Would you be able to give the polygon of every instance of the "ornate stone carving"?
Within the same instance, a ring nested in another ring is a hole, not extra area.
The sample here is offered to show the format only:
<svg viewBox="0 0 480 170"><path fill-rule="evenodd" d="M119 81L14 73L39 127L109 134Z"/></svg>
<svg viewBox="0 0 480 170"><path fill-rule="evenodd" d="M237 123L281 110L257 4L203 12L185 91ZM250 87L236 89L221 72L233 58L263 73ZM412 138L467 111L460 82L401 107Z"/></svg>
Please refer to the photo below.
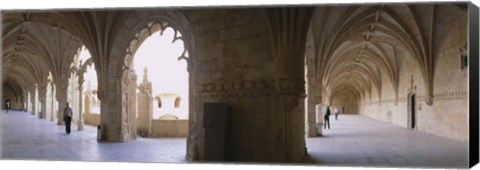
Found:
<svg viewBox="0 0 480 170"><path fill-rule="evenodd" d="M138 122L137 127L137 131L140 136L145 137L149 137L151 133L151 129L153 110L152 103L153 105L152 90L152 84L148 79L148 72L146 67L145 66L144 73L142 82L139 86L138 89L139 91L137 95L138 106L137 108L138 116L137 120Z"/></svg>
<svg viewBox="0 0 480 170"><path fill-rule="evenodd" d="M136 71L132 69L129 73L128 88L128 96L127 100L128 102L126 119L127 117L127 127L126 129L131 140L132 139L136 139L137 135L136 114L136 104L137 100L136 95L137 83L137 76L135 72Z"/></svg>
<svg viewBox="0 0 480 170"><path fill-rule="evenodd" d="M468 91L464 90L466 91L455 91L445 92L434 94L434 100L443 100L460 99L466 99L468 96Z"/></svg>
<svg viewBox="0 0 480 170"><path fill-rule="evenodd" d="M246 97L265 96L269 96L273 94L288 95L298 95L304 97L305 95L305 80L243 80L239 81L218 83L211 83L201 84L199 89L199 93L200 97Z"/></svg>
<svg viewBox="0 0 480 170"><path fill-rule="evenodd" d="M465 91L455 91L443 92L434 94L433 100L447 100L462 99L466 99L468 96L468 91L464 90ZM386 104L390 103L394 103L398 101L394 99L383 99L385 100L381 100L381 102ZM419 95L418 97L417 95L417 100L424 100L426 103L427 97L423 95ZM408 99L404 97L400 98L397 99L401 101L405 101ZM376 104L380 102L379 101L372 101L372 104Z"/></svg>

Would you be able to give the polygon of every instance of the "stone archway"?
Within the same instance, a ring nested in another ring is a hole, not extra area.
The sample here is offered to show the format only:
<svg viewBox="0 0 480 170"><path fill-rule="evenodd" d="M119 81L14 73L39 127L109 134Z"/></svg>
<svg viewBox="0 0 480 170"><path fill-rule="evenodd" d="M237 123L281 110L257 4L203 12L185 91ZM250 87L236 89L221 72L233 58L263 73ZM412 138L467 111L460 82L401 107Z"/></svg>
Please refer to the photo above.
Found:
<svg viewBox="0 0 480 170"><path fill-rule="evenodd" d="M152 117L153 109L137 110L137 108L147 108L152 107L154 97L158 94L153 94L152 87L153 80L148 80L147 73L146 66L143 75L143 81L140 77L140 82L137 82L137 77L140 76L142 77L141 73L136 73L134 58L143 43L148 39L155 34L163 35L164 31L170 28L174 32L172 44L179 41L183 44L183 50L179 56L175 56L179 61L184 60L186 61L187 81L188 85L186 90L187 92L187 96L183 96L189 99L186 105L191 107L192 102L190 99L192 89L193 81L190 75L192 68L191 70L190 52L188 42L188 36L180 29L178 24L174 22L174 19L167 17L153 17L139 23L139 27L130 31L134 36L129 45L126 51L126 56L124 59L123 64L129 69L124 69L122 75L122 98L125 103L122 106L122 112L126 113L130 123L131 138L135 138L137 132L138 133L145 137L153 137L157 133L152 130L153 126ZM191 115L189 107L187 107L186 114ZM183 136L187 136L188 128L186 128L186 132ZM137 69L141 72L138 67ZM137 102L139 106L137 107Z"/></svg>

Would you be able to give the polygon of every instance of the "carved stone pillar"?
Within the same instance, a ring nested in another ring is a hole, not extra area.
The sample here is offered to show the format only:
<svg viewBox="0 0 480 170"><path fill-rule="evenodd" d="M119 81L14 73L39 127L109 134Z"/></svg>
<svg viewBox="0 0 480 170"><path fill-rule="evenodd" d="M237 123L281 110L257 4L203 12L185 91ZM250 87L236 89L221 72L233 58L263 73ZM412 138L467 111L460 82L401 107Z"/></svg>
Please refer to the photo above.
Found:
<svg viewBox="0 0 480 170"><path fill-rule="evenodd" d="M24 109L23 107L24 111L23 109L24 112L28 112L29 108L28 110L29 104L28 103L30 102L28 98L29 94L28 96L28 92L24 92L24 97L25 95L24 99L25 97L24 104Z"/></svg>
<svg viewBox="0 0 480 170"><path fill-rule="evenodd" d="M51 119L49 119L53 122L55 118L56 113L55 104L56 99L55 98L56 94L55 96L55 86L52 82L51 87L51 101L50 106L51 104Z"/></svg>
<svg viewBox="0 0 480 170"><path fill-rule="evenodd" d="M35 101L34 103L35 107L35 111L34 113L39 119L41 114L40 111L41 110L40 106L41 108L39 93L40 95L39 86L40 85L36 84L35 93Z"/></svg>
<svg viewBox="0 0 480 170"><path fill-rule="evenodd" d="M121 77L105 77L106 81L98 84L98 97L101 101L100 110L101 108L100 120L101 130L99 138L100 141L119 142L124 142L132 139L131 132L136 131L136 127L132 127L133 120L129 120L128 109L128 98L127 100L128 92L128 80L129 72L128 70L124 70ZM97 79L102 79L103 74L99 71L97 75L102 75Z"/></svg>
<svg viewBox="0 0 480 170"><path fill-rule="evenodd" d="M145 68L142 82L139 86L139 91L137 96L138 104L138 108L137 113L138 111L137 131L139 135L143 137L147 137L150 135L151 131L151 125L152 121L153 109L152 102L153 104L152 91L152 83L148 80L147 69Z"/></svg>
<svg viewBox="0 0 480 170"><path fill-rule="evenodd" d="M211 83L201 84L199 88L199 103L219 102L226 103L232 107L231 117L229 119L229 128L226 139L229 148L225 159L239 161L290 162L300 161L303 157L305 153L305 114L304 109L305 91L305 82L302 80L283 80L260 79L258 80L241 80L230 82ZM196 127L200 130L198 141L205 142L203 123ZM204 149L203 144L198 144L196 149L198 149L198 159L203 161ZM197 122L203 122L203 116L199 115Z"/></svg>
<svg viewBox="0 0 480 170"><path fill-rule="evenodd" d="M33 108L32 104L33 100L33 94L31 89L29 93L28 92L28 97L27 101L28 99L27 103L28 107L27 112L31 114L33 113Z"/></svg>
<svg viewBox="0 0 480 170"><path fill-rule="evenodd" d="M68 92L68 79L66 79L63 81L56 82L56 99L57 99L59 103L58 104L57 119L57 123L58 125L62 125L64 124L63 115L63 111L66 105Z"/></svg>
<svg viewBox="0 0 480 170"><path fill-rule="evenodd" d="M31 115L35 115L37 111L36 109L37 103L37 99L36 101L37 97L36 98L37 94L37 85L35 85L33 89L33 93L32 91L31 95L32 93L31 98L31 106L32 110L31 111Z"/></svg>
<svg viewBox="0 0 480 170"><path fill-rule="evenodd" d="M299 162L306 155L305 133L305 56L305 52L307 32L313 11L313 8L270 8L266 10L267 18L270 28L274 45L274 54L276 57L275 66L276 78L278 86L277 88L278 108L279 128L284 129L279 138L283 142L278 144L279 149L283 151L278 153L285 155L283 161L292 162Z"/></svg>
<svg viewBox="0 0 480 170"><path fill-rule="evenodd" d="M39 118L42 119L46 119L47 105L47 83L41 83L38 89L39 96L39 100L41 107L40 113L39 114Z"/></svg>
<svg viewBox="0 0 480 170"><path fill-rule="evenodd" d="M314 137L319 135L318 130L317 132L316 114L316 103L314 95L310 93L311 94L307 96L307 120L308 124L307 125L308 129L307 130L308 137Z"/></svg>
<svg viewBox="0 0 480 170"><path fill-rule="evenodd" d="M89 88L86 92L84 100L84 114L90 114L90 104L91 92Z"/></svg>
<svg viewBox="0 0 480 170"><path fill-rule="evenodd" d="M72 122L71 122L72 124L77 123L78 125L79 121L79 118L77 113L80 113L79 105L80 101L78 100L79 98L78 96L80 95L78 90L79 90L78 82L78 78L77 74L73 74L71 78L71 84L69 90L70 90L69 93L70 94L72 95L69 97L70 108L71 106L73 113Z"/></svg>
<svg viewBox="0 0 480 170"><path fill-rule="evenodd" d="M278 106L279 110L277 111L284 120L281 120L278 122L284 125L277 125L284 128L285 128L284 135L284 142L285 161L292 162L296 162L300 161L303 157L305 153L306 149L305 138L305 97L305 82L302 80L283 80L279 80L279 89L278 87L279 94L277 97L279 101L279 105Z"/></svg>
<svg viewBox="0 0 480 170"><path fill-rule="evenodd" d="M261 64L256 62L253 70L246 67L248 60L231 60L229 69L210 69L215 66L223 63L208 62L197 65L198 72L206 75L193 84L198 86L195 110L192 109L195 114L195 136L189 135L189 140L193 140L196 144L187 148L189 159L205 160L206 146L209 145L204 126L204 103L224 103L232 107L228 123L228 128L225 139L226 147L225 159L232 161L289 162L300 162L304 157L306 152L305 135L305 66L304 55L307 29L313 9L307 8L267 8L264 14L257 17L266 16L265 21L268 25L263 25L271 32L266 32L270 47L267 51L272 52L272 59ZM241 74L231 68L244 68ZM220 57L228 57L229 53L224 51ZM260 78L253 74L265 71ZM220 78L213 78L215 73L220 73ZM208 53L199 57L210 57Z"/></svg>
<svg viewBox="0 0 480 170"><path fill-rule="evenodd" d="M137 76L135 72L135 70L131 69L129 71L127 90L126 88L127 96L127 106L126 111L127 125L126 130L127 128L127 134L125 135L129 137L128 141L129 140L136 139L137 137L136 116L136 104L137 98L136 93L137 85L136 80L137 82Z"/></svg>
<svg viewBox="0 0 480 170"><path fill-rule="evenodd" d="M313 137L318 136L316 120L316 103L317 103L315 99L316 91L316 80L315 65L314 56L312 53L311 55L307 55L307 64L306 62L307 67L306 72L307 70L306 76L307 82L306 90L307 88L307 101L306 99L307 105L306 109L307 115L307 133L308 137Z"/></svg>
<svg viewBox="0 0 480 170"><path fill-rule="evenodd" d="M47 83L45 95L46 97L45 105L46 105L45 119L50 120L52 111L51 103L52 99L51 92L51 80L49 79Z"/></svg>
<svg viewBox="0 0 480 170"><path fill-rule="evenodd" d="M315 121L317 133L318 135L316 136L321 136L323 135L322 126L324 121L323 117L324 113L323 111L324 105L320 103L317 103L315 106L315 114L316 118ZM316 101L322 101L317 99Z"/></svg>
<svg viewBox="0 0 480 170"><path fill-rule="evenodd" d="M101 141L104 140L108 140L109 137L107 135L107 129L110 127L107 127L110 122L114 122L112 121L114 120L106 121L109 120L108 105L108 101L106 93L103 89L106 89L101 86L99 86L97 93L98 98L102 103L100 106L100 124L101 128L100 133L102 134L97 134L97 138ZM99 84L100 85L100 81Z"/></svg>
<svg viewBox="0 0 480 170"><path fill-rule="evenodd" d="M79 111L78 126L78 130L80 131L84 130L84 123L82 109L83 93L83 87L84 79L83 74L80 74L78 80L79 99Z"/></svg>

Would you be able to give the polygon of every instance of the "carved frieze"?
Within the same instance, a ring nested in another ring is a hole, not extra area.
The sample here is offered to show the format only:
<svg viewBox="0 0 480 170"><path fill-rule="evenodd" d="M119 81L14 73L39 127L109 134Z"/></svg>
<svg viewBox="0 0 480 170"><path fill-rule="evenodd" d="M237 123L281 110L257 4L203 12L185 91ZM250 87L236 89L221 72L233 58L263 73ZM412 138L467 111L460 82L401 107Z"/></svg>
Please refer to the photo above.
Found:
<svg viewBox="0 0 480 170"><path fill-rule="evenodd" d="M463 99L468 97L468 92L466 91L457 91L453 92L445 92L434 94L434 100L444 100L459 99Z"/></svg>
<svg viewBox="0 0 480 170"><path fill-rule="evenodd" d="M451 92L446 92L438 93L434 94L433 100L447 100L462 99L466 99L468 96L468 91L449 91ZM393 99L385 99L380 101L382 102L380 103L392 103L396 101ZM420 96L416 96L417 100L422 101L426 100L426 97L422 95ZM407 100L407 98L403 97L398 99L399 101L403 101L406 102ZM376 101L372 101L372 104L377 104L380 102Z"/></svg>
<svg viewBox="0 0 480 170"><path fill-rule="evenodd" d="M276 94L285 95L294 95L305 96L305 80L242 80L240 81L227 82L215 83L209 83L201 84L199 90L199 96L203 98L210 97L210 98L225 97L247 97L264 96L268 96Z"/></svg>

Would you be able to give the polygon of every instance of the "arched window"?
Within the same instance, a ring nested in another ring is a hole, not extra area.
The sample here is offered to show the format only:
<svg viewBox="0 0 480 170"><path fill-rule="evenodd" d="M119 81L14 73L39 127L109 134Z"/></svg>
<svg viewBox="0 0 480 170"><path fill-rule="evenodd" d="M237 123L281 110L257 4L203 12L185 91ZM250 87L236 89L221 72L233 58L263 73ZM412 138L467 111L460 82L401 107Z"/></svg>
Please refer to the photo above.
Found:
<svg viewBox="0 0 480 170"><path fill-rule="evenodd" d="M157 103L153 107L152 117L157 118L164 114L173 114L182 119L188 119L188 100L181 100L181 98L188 98L189 75L187 69L187 61L188 53L185 48L181 33L177 30L165 23L153 23L149 25L153 28L150 31L144 30L139 33L139 41L141 41L141 45L136 49L130 49L135 52L131 63L127 63L126 65L132 64L137 76L143 75L145 70L154 73L155 76L148 77L148 81L152 82L152 90L151 95L154 96ZM137 79L137 85L142 83L143 79ZM137 40L131 43L138 44ZM142 37L147 37L142 41Z"/></svg>
<svg viewBox="0 0 480 170"><path fill-rule="evenodd" d="M84 112L88 109L89 113L101 114L100 113L100 101L97 96L96 94L97 86L98 86L96 69L90 54L89 50L84 46L82 46L79 55L79 74L82 74L83 76L82 92L81 93L85 95L89 95L88 98L90 102L88 106L89 108L85 108ZM85 107L86 102L85 104L84 102L82 107Z"/></svg>
<svg viewBox="0 0 480 170"><path fill-rule="evenodd" d="M158 107L159 108L163 107L162 106L162 101L160 97L158 96L154 99L157 101Z"/></svg>
<svg viewBox="0 0 480 170"><path fill-rule="evenodd" d="M175 99L174 104L174 108L179 108L180 106L181 97L179 96L178 95Z"/></svg>

